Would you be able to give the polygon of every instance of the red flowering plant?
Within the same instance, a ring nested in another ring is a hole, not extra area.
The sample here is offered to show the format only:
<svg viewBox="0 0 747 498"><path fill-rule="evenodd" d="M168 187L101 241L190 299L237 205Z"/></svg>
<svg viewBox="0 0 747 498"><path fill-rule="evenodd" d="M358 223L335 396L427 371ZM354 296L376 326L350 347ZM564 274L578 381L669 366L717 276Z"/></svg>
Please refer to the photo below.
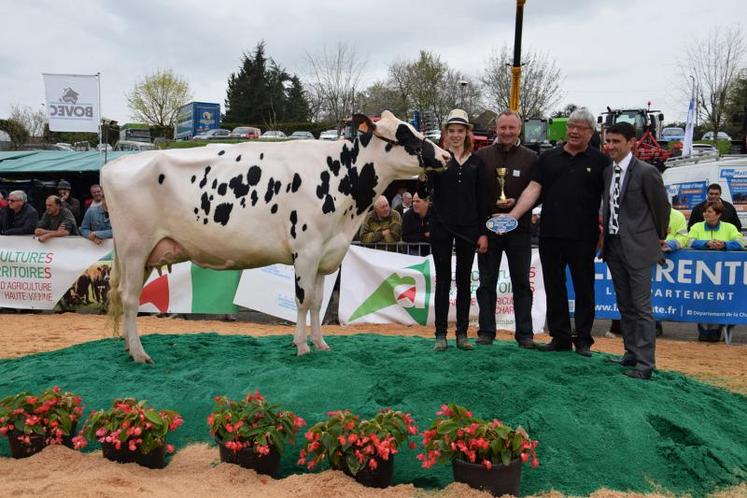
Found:
<svg viewBox="0 0 747 498"><path fill-rule="evenodd" d="M306 444L300 453L299 465L306 465L309 471L326 459L333 469L345 469L345 464L353 477L367 466L372 470L376 470L380 460L385 461L398 452L401 444L411 435L417 434L418 430L414 420L409 413L385 409L369 420L362 420L348 410L328 411L329 418L315 424L305 434ZM413 450L416 444L412 441L408 444Z"/></svg>
<svg viewBox="0 0 747 498"><path fill-rule="evenodd" d="M235 453L251 447L256 454L264 456L270 453L271 448L275 448L281 454L288 443L293 443L296 434L306 423L302 418L297 416L291 411L281 410L279 406L267 402L266 398L256 391L252 394L251 390L242 401L234 401L225 396L216 396L214 409L207 419L210 432L218 442Z"/></svg>
<svg viewBox="0 0 747 498"><path fill-rule="evenodd" d="M167 434L174 431L183 424L183 419L177 412L170 410L157 410L144 400L140 401L133 398L123 398L114 400L111 408L107 410L99 410L91 413L85 423L83 429L77 437L73 438L76 449L86 446L88 440L95 440L103 445L109 445L117 450L124 448L132 452L147 454L156 449L165 446L168 453L173 453L173 446L165 443Z"/></svg>
<svg viewBox="0 0 747 498"><path fill-rule="evenodd" d="M70 436L83 412L81 397L70 392L62 392L58 385L46 390L40 395L35 395L29 392L23 392L0 399L0 435L15 434L24 445L31 445L31 438L35 435L44 437L46 445L63 443L63 439Z"/></svg>
<svg viewBox="0 0 747 498"><path fill-rule="evenodd" d="M456 459L481 464L488 469L500 464L507 466L516 459L526 462L531 459L531 467L536 468L539 464L535 451L538 442L530 438L525 429L520 426L514 429L495 419L488 421L474 417L471 411L454 403L442 406L437 413L437 417L429 428L423 432L423 444L424 452L418 455L423 467L427 469L437 462L446 463Z"/></svg>

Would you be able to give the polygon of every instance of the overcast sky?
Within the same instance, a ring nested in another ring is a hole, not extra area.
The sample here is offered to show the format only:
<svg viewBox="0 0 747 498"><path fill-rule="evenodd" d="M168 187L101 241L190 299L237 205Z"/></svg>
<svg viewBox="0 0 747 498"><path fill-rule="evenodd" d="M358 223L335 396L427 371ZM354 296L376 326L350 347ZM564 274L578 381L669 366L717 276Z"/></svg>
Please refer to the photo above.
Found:
<svg viewBox="0 0 747 498"><path fill-rule="evenodd" d="M41 73L101 74L102 114L121 123L131 121L124 95L137 81L159 69L172 69L190 83L194 100L224 103L227 77L238 69L243 51L251 52L259 41L265 39L267 54L288 71L307 76L306 53L332 49L341 41L350 44L366 62L365 83L385 78L388 65L397 60L416 58L422 48L436 53L453 68L478 77L489 55L503 45L513 46L515 2L511 0L432 0L417 2L402 0L355 1L161 0L96 1L92 0L0 0L0 117L6 117L14 103L40 109L45 95ZM525 5L523 48L545 51L556 60L564 74L562 106L568 102L587 106L596 114L610 107L645 106L650 99L653 108L664 110L666 122L686 119L687 102L682 98L679 68L685 47L719 25L738 22L747 25L747 11L744 0L621 0L528 0Z"/></svg>

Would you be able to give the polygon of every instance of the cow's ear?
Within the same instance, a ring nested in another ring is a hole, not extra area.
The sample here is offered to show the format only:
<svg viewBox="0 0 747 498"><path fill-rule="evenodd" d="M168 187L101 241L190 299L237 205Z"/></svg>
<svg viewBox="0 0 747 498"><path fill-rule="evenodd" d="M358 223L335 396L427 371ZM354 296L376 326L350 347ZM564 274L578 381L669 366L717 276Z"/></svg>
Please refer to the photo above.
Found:
<svg viewBox="0 0 747 498"><path fill-rule="evenodd" d="M368 116L361 114L355 114L353 117L353 124L355 128L363 133L367 133L372 132L376 129L376 125L372 122Z"/></svg>

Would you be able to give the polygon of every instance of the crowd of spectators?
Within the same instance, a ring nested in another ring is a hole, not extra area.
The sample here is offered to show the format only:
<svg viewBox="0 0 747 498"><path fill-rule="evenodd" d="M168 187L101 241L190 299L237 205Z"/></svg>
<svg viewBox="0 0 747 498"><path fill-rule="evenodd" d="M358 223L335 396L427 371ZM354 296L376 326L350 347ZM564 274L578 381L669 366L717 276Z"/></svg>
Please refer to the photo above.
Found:
<svg viewBox="0 0 747 498"><path fill-rule="evenodd" d="M95 184L90 187L91 198L84 203L87 207L82 217L81 201L71 196L71 184L65 180L60 180L57 184L58 195L49 195L45 201L45 209L41 216L35 208L29 203L27 194L22 190L11 191L6 197L0 192L0 235L33 235L41 244L53 237L82 236L97 244L101 244L103 239L112 238L112 231L103 191L100 185Z"/></svg>

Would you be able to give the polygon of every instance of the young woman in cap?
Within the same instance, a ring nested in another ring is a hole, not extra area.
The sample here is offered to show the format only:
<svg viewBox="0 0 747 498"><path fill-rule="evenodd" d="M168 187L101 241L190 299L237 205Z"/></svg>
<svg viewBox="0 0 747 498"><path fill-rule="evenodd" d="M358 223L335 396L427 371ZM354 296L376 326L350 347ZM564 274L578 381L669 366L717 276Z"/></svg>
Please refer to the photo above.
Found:
<svg viewBox="0 0 747 498"><path fill-rule="evenodd" d="M467 113L460 109L454 109L449 114L442 130L442 146L454 155L443 172L429 174L427 185L432 203L431 243L436 273L435 305L436 351L444 351L448 348L446 337L452 269L452 250L456 255L456 269L455 278L457 290L456 301L457 320L456 325L457 348L465 350L474 349L467 337L471 296L471 273L476 247L483 253L487 248L487 239L480 227L480 198L479 193L481 165L481 160L473 154L472 126L469 122ZM427 197L426 185L421 183L419 195L423 198Z"/></svg>

